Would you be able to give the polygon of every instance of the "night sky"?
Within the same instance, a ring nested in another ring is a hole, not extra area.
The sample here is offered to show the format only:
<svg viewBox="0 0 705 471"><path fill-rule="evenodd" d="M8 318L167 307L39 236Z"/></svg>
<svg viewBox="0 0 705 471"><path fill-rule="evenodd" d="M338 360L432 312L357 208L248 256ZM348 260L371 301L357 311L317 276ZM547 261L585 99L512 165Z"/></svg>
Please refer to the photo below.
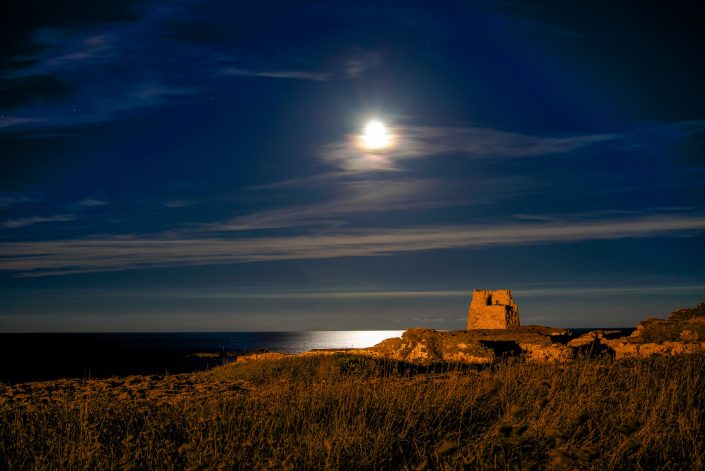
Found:
<svg viewBox="0 0 705 471"><path fill-rule="evenodd" d="M705 300L705 13L697 2L525 2L382 2L74 1L40 0L5 2L0 7L0 331L204 331L464 328L471 289L513 289L523 322L567 327L624 326ZM390 144L381 149L365 149L360 137L370 119L385 123Z"/></svg>

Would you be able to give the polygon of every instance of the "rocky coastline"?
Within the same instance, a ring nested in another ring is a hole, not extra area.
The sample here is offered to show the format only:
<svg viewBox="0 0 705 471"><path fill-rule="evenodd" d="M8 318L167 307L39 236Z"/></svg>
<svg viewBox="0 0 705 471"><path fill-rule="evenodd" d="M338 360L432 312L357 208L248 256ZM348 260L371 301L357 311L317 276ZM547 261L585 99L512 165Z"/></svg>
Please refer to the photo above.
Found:
<svg viewBox="0 0 705 471"><path fill-rule="evenodd" d="M322 355L340 353L353 354L425 365L442 362L473 364L490 364L504 358L517 357L529 362L542 363L558 363L569 362L584 356L605 356L617 359L641 358L657 355L675 355L705 352L705 302L696 307L679 309L671 313L667 319L647 319L639 323L630 335L624 335L620 330L596 330L577 336L567 329L560 329L541 326L526 326L503 329L481 329L458 331L440 331L432 329L416 328L406 330L400 338L389 338L370 348L343 350L318 350L292 355L276 353L261 353L238 357L237 362L244 362L294 356Z"/></svg>

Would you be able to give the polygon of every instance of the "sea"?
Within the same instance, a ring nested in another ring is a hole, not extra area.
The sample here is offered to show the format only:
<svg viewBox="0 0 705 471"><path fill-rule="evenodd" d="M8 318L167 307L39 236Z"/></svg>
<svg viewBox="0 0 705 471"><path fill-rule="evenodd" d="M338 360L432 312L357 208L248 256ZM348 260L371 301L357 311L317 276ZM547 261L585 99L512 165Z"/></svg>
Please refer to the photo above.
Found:
<svg viewBox="0 0 705 471"><path fill-rule="evenodd" d="M403 331L392 330L370 331L348 331L254 332L216 332L162 333L0 333L0 382L11 383L68 378L100 378L114 376L154 374L159 375L205 370L232 360L239 355L260 352L298 353L318 349L342 349L370 347L388 338L401 336Z"/></svg>
<svg viewBox="0 0 705 471"><path fill-rule="evenodd" d="M11 383L69 378L103 378L113 376L138 375L163 375L205 370L233 360L240 355L259 352L299 353L316 349L345 349L370 347L388 338L399 337L404 332L397 330L363 331L348 330L342 331L263 332L116 333L0 333L0 382ZM571 329L574 335L595 329ZM620 329L627 335L632 329Z"/></svg>

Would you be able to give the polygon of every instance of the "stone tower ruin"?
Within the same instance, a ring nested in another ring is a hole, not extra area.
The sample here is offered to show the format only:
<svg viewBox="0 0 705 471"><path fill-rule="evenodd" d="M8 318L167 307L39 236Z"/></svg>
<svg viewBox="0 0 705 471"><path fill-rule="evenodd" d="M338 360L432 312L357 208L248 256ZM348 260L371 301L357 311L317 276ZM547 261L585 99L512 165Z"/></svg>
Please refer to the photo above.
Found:
<svg viewBox="0 0 705 471"><path fill-rule="evenodd" d="M512 300L511 290L480 290L474 289L468 313L467 330L478 329L506 329L520 326L518 308L517 304Z"/></svg>

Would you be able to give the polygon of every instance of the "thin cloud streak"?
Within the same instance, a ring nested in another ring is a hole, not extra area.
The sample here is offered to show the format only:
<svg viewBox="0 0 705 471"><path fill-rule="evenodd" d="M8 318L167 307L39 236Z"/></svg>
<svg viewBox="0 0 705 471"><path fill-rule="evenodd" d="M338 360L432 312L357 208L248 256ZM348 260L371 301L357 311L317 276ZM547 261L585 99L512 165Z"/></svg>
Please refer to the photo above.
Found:
<svg viewBox="0 0 705 471"><path fill-rule="evenodd" d="M496 129L477 127L448 127L408 126L389 130L398 137L395 147L383 152L366 152L356 148L352 143L356 136L350 136L343 142L328 144L322 147L321 155L324 160L344 169L357 171L368 170L397 170L402 161L449 154L461 155L470 159L487 158L519 158L568 153L588 146L616 140L623 136L619 134L593 134L562 137L545 137L504 131Z"/></svg>
<svg viewBox="0 0 705 471"><path fill-rule="evenodd" d="M318 70L281 68L264 70L260 68L243 68L236 66L228 65L220 67L216 74L220 76L251 77L304 80L319 82L343 79L353 79L362 75L367 71L379 66L382 61L381 54L373 51L355 53L343 58L333 59L336 63L331 70L327 71ZM235 62L234 57L229 60Z"/></svg>
<svg viewBox="0 0 705 471"><path fill-rule="evenodd" d="M339 226L344 224L343 217L352 214L365 214L396 210L406 210L449 206L461 204L457 201L451 201L445 195L435 196L440 183L430 179L420 179L416 178L397 181L384 181L364 180L338 183L338 194L321 203L273 209L253 213L221 223L204 225L199 231L237 231L322 226Z"/></svg>
<svg viewBox="0 0 705 471"><path fill-rule="evenodd" d="M193 201L185 200L169 200L171 201L167 201L163 202L163 206L170 208L181 208L190 206L194 204L194 202Z"/></svg>
<svg viewBox="0 0 705 471"><path fill-rule="evenodd" d="M537 182L506 175L495 175L467 178L461 180L407 177L395 179L362 179L345 181L337 173L316 175L320 182L327 182L334 191L321 202L278 208L255 212L215 224L204 225L199 231L235 231L290 228L343 226L349 222L349 217L353 215L369 216L385 212L405 212L430 209L475 206L498 202L511 197L536 192ZM292 186L303 185L309 182L305 178L280 183ZM475 192L469 197L465 191L471 185Z"/></svg>
<svg viewBox="0 0 705 471"><path fill-rule="evenodd" d="M20 228L40 223L57 222L66 222L75 220L77 216L70 214L58 214L60 215L44 216L40 216L21 218L5 220L1 223L3 228L11 229Z"/></svg>
<svg viewBox="0 0 705 471"><path fill-rule="evenodd" d="M347 299L374 299L401 298L405 299L418 298L469 298L471 294L470 290L344 290L282 290L259 292L232 292L231 290L214 292L200 290L191 292L182 290L176 291L158 291L159 296L172 298L219 299L251 299L255 300L290 299L317 299L324 300ZM511 290L515 296L523 298L532 298L564 296L623 295L642 294L640 295L656 294L705 292L705 283L696 285L662 285L607 287L568 287L525 289ZM154 296L155 292L145 292L129 291L121 295L125 297L144 296ZM101 292L95 296L105 298L105 293Z"/></svg>
<svg viewBox="0 0 705 471"><path fill-rule="evenodd" d="M705 293L705 285L665 285L663 286L616 287L575 288L549 288L517 290L513 290L513 293L522 297L546 297L551 298L557 296L569 296L612 295L627 295L638 294L642 295L655 294L667 294L700 292Z"/></svg>
<svg viewBox="0 0 705 471"><path fill-rule="evenodd" d="M333 233L295 236L222 238L210 237L196 238L178 234L168 237L163 234L147 237L118 236L105 238L12 242L0 244L0 270L14 272L22 276L40 276L147 268L290 260L380 256L411 252L445 249L469 249L493 246L510 246L674 235L683 236L703 233L705 229L705 215L657 215L651 216L601 220L566 220L548 223L514 223L502 225L470 225L381 230L355 230Z"/></svg>
<svg viewBox="0 0 705 471"><path fill-rule="evenodd" d="M352 299L385 298L443 298L447 297L454 298L468 295L469 291L433 291L399 290L388 291L382 290L332 290L328 291L309 291L299 292L283 291L260 293L233 293L229 292L217 293L205 293L201 292L187 293L172 293L176 297L218 299L261 299L265 300L272 299Z"/></svg>
<svg viewBox="0 0 705 471"><path fill-rule="evenodd" d="M103 206L109 204L105 201L92 198L86 198L77 203L77 206L83 208L89 208Z"/></svg>
<svg viewBox="0 0 705 471"><path fill-rule="evenodd" d="M222 75L226 75L244 77L260 77L269 78L292 79L300 80L323 81L327 81L332 77L332 73L312 71L294 70L272 71L256 71L231 67L221 70Z"/></svg>
<svg viewBox="0 0 705 471"><path fill-rule="evenodd" d="M21 193L15 193L8 192L4 193L0 193L0 208L7 208L21 204L41 201L41 199L34 197Z"/></svg>
<svg viewBox="0 0 705 471"><path fill-rule="evenodd" d="M35 290L45 296L54 296L82 298L120 298L153 297L176 299L251 300L327 300L348 299L353 300L402 298L407 299L442 298L469 298L472 293L470 289L442 290L402 289L321 289L317 290L281 289L256 291L250 290L239 292L231 289L221 290L196 289L162 290L121 290L113 291L108 294L104 291L76 290L69 292L50 290ZM517 289L511 290L516 298L553 298L557 296L601 296L607 294L613 295L654 294L696 293L705 292L705 284L693 284L691 285L654 285L606 287L602 286L590 287L564 287Z"/></svg>

